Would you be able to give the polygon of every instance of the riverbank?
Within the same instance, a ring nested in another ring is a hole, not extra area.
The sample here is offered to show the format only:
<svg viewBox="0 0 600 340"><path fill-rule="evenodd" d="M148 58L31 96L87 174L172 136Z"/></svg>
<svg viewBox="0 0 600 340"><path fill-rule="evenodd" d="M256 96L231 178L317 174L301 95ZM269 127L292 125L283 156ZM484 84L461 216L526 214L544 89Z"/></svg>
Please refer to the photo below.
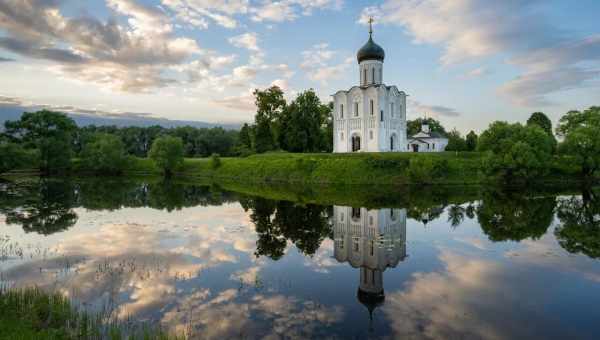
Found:
<svg viewBox="0 0 600 340"><path fill-rule="evenodd" d="M401 153L322 154L269 153L242 158L221 158L218 167L208 158L200 158L185 159L183 167L175 172L178 176L207 178L218 181L271 182L314 184L367 185L392 185L427 184L460 185L483 184L490 180L483 175L484 154L475 152L446 152L429 154ZM553 160L547 176L540 178L540 182L557 183L579 180L578 170L567 159L558 157ZM126 171L127 174L136 174L140 175L155 174L160 175L160 171L150 159L135 158ZM84 170L76 167L74 171L79 172Z"/></svg>

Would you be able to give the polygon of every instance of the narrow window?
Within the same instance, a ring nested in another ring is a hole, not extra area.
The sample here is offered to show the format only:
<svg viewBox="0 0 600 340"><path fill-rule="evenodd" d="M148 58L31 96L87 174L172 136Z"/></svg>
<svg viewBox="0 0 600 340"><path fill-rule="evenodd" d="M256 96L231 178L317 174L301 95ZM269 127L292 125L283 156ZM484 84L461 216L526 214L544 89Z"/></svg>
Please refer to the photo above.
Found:
<svg viewBox="0 0 600 340"><path fill-rule="evenodd" d="M343 108L344 110L343 104L340 104L340 118L343 119L344 117L344 112Z"/></svg>
<svg viewBox="0 0 600 340"><path fill-rule="evenodd" d="M341 139L343 142L344 138L344 135L342 131L341 135Z"/></svg>
<svg viewBox="0 0 600 340"><path fill-rule="evenodd" d="M374 243L373 239L370 243L370 255L373 256L374 254Z"/></svg>
<svg viewBox="0 0 600 340"><path fill-rule="evenodd" d="M380 67L379 72L379 82L382 83L382 70Z"/></svg>
<svg viewBox="0 0 600 340"><path fill-rule="evenodd" d="M373 84L376 83L375 78L375 68L372 68L372 82Z"/></svg>
<svg viewBox="0 0 600 340"><path fill-rule="evenodd" d="M391 103L390 112L391 110L391 117L394 117L394 103Z"/></svg>
<svg viewBox="0 0 600 340"><path fill-rule="evenodd" d="M372 99L370 101L370 114L373 115L374 113L374 103Z"/></svg>
<svg viewBox="0 0 600 340"><path fill-rule="evenodd" d="M366 85L367 83L367 71L365 67L363 70L363 85Z"/></svg>
<svg viewBox="0 0 600 340"><path fill-rule="evenodd" d="M340 219L342 223L344 220L344 213L341 213Z"/></svg>
<svg viewBox="0 0 600 340"><path fill-rule="evenodd" d="M433 150L435 150L435 143L433 143Z"/></svg>
<svg viewBox="0 0 600 340"><path fill-rule="evenodd" d="M382 109L380 112L380 121L382 121L383 123L384 119L384 112Z"/></svg>
<svg viewBox="0 0 600 340"><path fill-rule="evenodd" d="M372 225L373 225L374 219L373 221L373 216L369 216L369 224Z"/></svg>
<svg viewBox="0 0 600 340"><path fill-rule="evenodd" d="M357 117L359 114L358 109L359 111L359 106L358 102L355 102L354 115Z"/></svg>
<svg viewBox="0 0 600 340"><path fill-rule="evenodd" d="M371 130L369 131L370 139L373 140L373 131Z"/></svg>
<svg viewBox="0 0 600 340"><path fill-rule="evenodd" d="M375 271L371 271L371 283L374 284L375 280Z"/></svg>
<svg viewBox="0 0 600 340"><path fill-rule="evenodd" d="M354 251L357 252L359 251L359 244L356 240L354 243Z"/></svg>

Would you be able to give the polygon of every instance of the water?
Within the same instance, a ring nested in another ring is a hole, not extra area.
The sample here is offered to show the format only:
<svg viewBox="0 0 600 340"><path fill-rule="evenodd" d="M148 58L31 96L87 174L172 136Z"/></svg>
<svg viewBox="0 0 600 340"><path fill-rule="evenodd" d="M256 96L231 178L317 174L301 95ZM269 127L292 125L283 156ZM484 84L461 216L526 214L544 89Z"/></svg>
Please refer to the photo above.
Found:
<svg viewBox="0 0 600 340"><path fill-rule="evenodd" d="M57 180L21 179L15 182L0 182L0 285L7 287L34 285L63 292L83 307L117 317L162 324L170 330L199 338L456 338L493 339L526 338L563 339L567 338L598 339L600 332L600 190L577 191L509 192L477 188L417 188L407 192L378 192L376 188L327 191L323 189L282 190L263 186L242 194L213 187L157 182L67 179ZM324 205L265 199L264 195L330 203Z"/></svg>

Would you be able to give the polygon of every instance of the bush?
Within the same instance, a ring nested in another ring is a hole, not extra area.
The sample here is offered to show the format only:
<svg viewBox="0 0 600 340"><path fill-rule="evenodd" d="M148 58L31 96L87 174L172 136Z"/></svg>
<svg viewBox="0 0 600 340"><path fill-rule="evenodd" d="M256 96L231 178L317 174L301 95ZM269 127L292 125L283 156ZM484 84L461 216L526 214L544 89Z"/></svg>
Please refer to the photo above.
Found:
<svg viewBox="0 0 600 340"><path fill-rule="evenodd" d="M450 168L446 159L433 159L429 157L415 157L410 160L408 168L408 175L411 181L415 183L433 183L435 179L444 178Z"/></svg>
<svg viewBox="0 0 600 340"><path fill-rule="evenodd" d="M90 143L85 144L81 153L81 161L84 169L92 171L99 174L106 174L110 175L122 173L130 159L126 154L124 145L120 138L114 135L108 134L96 134Z"/></svg>
<svg viewBox="0 0 600 340"><path fill-rule="evenodd" d="M400 159L394 159L378 158L372 157L374 158L368 158L366 161L369 166L375 169L388 169L395 168L404 169L409 166L409 160L404 158Z"/></svg>
<svg viewBox="0 0 600 340"><path fill-rule="evenodd" d="M163 136L156 139L153 144L149 153L149 158L153 160L157 166L163 171L166 177L170 177L176 169L181 167L183 165L184 157L184 149L182 139L180 138L168 136Z"/></svg>
<svg viewBox="0 0 600 340"><path fill-rule="evenodd" d="M220 167L221 166L221 162L219 154L215 153L214 152L211 156L210 163L211 161L211 167L212 169L216 169Z"/></svg>
<svg viewBox="0 0 600 340"><path fill-rule="evenodd" d="M39 153L35 150L29 150L25 149L19 144L7 142L0 142L0 173L2 173L16 169L33 168L38 166Z"/></svg>

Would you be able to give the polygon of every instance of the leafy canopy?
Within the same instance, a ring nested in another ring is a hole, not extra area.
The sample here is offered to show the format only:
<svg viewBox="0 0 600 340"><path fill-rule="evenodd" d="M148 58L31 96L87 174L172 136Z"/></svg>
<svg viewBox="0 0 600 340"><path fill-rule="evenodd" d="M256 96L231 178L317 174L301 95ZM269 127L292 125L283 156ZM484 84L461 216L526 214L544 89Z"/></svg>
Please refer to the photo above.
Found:
<svg viewBox="0 0 600 340"><path fill-rule="evenodd" d="M163 136L156 139L152 145L149 154L149 156L162 171L164 172L165 176L170 177L175 170L183 165L184 157L184 147L181 138L169 136Z"/></svg>

